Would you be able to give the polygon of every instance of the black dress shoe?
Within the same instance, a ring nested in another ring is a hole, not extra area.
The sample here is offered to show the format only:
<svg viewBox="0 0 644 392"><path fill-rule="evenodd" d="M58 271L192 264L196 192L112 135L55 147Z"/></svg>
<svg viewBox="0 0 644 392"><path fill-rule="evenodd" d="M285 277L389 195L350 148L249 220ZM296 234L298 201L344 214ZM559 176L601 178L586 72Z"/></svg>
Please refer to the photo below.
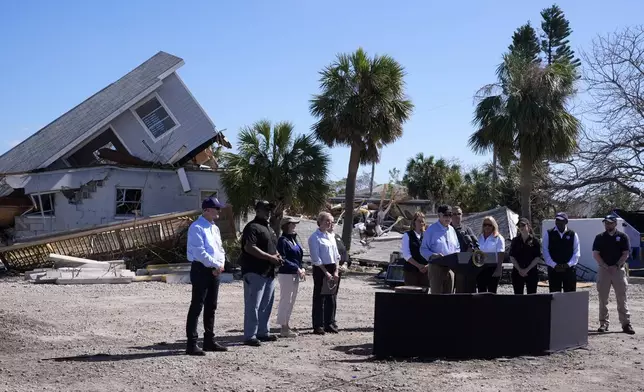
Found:
<svg viewBox="0 0 644 392"><path fill-rule="evenodd" d="M273 342L278 340L277 336L273 335L269 335L265 336L258 336L257 339L262 342Z"/></svg>
<svg viewBox="0 0 644 392"><path fill-rule="evenodd" d="M257 347L261 346L261 341L255 338L253 338L245 341L244 340L244 345L255 347Z"/></svg>
<svg viewBox="0 0 644 392"><path fill-rule="evenodd" d="M332 326L334 325L330 325L326 327L325 326L324 331L329 333L333 333L337 334L339 332L337 328L338 327Z"/></svg>
<svg viewBox="0 0 644 392"><path fill-rule="evenodd" d="M627 324L622 327L623 332L631 335L635 334L635 332L631 325L632 324Z"/></svg>
<svg viewBox="0 0 644 392"><path fill-rule="evenodd" d="M188 355L195 356L205 356L206 354L204 351L195 344L193 345L188 345L186 350L186 354Z"/></svg>
<svg viewBox="0 0 644 392"><path fill-rule="evenodd" d="M224 352L228 351L228 348L214 341L209 343L204 343L203 347L203 351L212 352Z"/></svg>
<svg viewBox="0 0 644 392"><path fill-rule="evenodd" d="M324 329L320 327L316 327L318 328L314 328L313 333L317 335L324 335L325 333Z"/></svg>

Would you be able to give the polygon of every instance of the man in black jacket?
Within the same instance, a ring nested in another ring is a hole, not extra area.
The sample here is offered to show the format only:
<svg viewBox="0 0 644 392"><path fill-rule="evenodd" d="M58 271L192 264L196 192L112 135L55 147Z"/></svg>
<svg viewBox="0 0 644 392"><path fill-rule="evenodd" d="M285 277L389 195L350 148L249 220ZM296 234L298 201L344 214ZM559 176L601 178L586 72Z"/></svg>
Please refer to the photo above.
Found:
<svg viewBox="0 0 644 392"><path fill-rule="evenodd" d="M476 237L472 229L468 226L462 223L463 211L458 205L453 208L452 225L456 232L460 247L461 252L472 252L476 242ZM464 273L460 271L455 271L455 293L476 293L476 274L472 273Z"/></svg>

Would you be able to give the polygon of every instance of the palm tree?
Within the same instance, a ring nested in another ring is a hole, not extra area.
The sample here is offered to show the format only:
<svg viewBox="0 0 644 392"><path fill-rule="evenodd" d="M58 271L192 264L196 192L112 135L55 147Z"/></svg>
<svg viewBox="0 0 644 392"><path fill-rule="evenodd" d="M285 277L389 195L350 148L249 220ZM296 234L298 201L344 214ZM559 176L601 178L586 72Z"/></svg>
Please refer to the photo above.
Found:
<svg viewBox="0 0 644 392"><path fill-rule="evenodd" d="M409 159L406 168L406 172L403 178L403 182L407 187L409 195L416 198L421 198L433 201L431 202L433 213L437 204L449 202L455 202L463 184L463 179L460 166L455 164L450 164L444 159L435 159L434 156L425 157L423 153L419 153L414 157Z"/></svg>
<svg viewBox="0 0 644 392"><path fill-rule="evenodd" d="M310 213L317 213L324 204L329 187L327 182L328 166L330 159L322 144L315 142L315 135L295 135L293 123L287 122L280 122L271 127L271 122L263 120L242 129L238 136L238 153L222 153L223 168L222 182L229 200L232 200L233 211L236 216L247 216L249 209L260 199L267 200L275 205L270 218L271 227L279 234L279 224L285 210L295 205Z"/></svg>
<svg viewBox="0 0 644 392"><path fill-rule="evenodd" d="M473 121L478 129L470 136L469 145L476 153L482 153L496 147L500 157L506 157L518 154L521 171L521 214L529 219L531 215L530 202L533 184L533 167L544 159L557 160L569 157L575 150L581 123L567 110L567 102L575 94L574 83L576 76L574 66L566 63L555 63L545 66L515 52L504 55L504 61L497 73L499 83L482 88L483 95L476 107Z"/></svg>
<svg viewBox="0 0 644 392"><path fill-rule="evenodd" d="M353 222L353 207L357 172L361 163L379 162L379 149L401 137L403 124L410 116L413 110L413 103L405 96L404 68L391 57L386 55L370 57L361 47L355 53L338 55L336 61L323 69L320 73L321 93L313 97L310 104L311 114L318 119L312 128L318 139L330 147L338 145L349 146L350 151L345 198L345 222ZM342 237L345 244L350 245L352 224L344 224Z"/></svg>

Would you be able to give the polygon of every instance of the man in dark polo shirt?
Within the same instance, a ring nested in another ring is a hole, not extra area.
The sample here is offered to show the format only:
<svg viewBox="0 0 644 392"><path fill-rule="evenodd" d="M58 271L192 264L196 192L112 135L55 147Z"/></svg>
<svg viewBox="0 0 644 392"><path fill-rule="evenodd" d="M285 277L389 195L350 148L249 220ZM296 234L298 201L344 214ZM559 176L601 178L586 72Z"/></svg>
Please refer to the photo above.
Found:
<svg viewBox="0 0 644 392"><path fill-rule="evenodd" d="M555 227L543 233L542 243L543 249L543 258L548 267L549 292L561 292L562 288L564 292L572 292L576 291L576 268L580 255L580 247L578 235L567 227L568 217L566 213L557 213L555 219Z"/></svg>
<svg viewBox="0 0 644 392"><path fill-rule="evenodd" d="M282 264L282 260L276 248L278 237L269 224L269 217L272 206L268 201L258 201L255 207L256 217L246 225L242 234L241 244L242 252L240 261L244 283L244 344L257 347L263 342L275 341L277 336L269 334L269 321L274 299L274 279L276 275L276 268Z"/></svg>
<svg viewBox="0 0 644 392"><path fill-rule="evenodd" d="M452 222L451 224L455 229L460 246L461 252L471 252L473 251L477 241L476 236L470 227L462 223L463 211L458 205L453 208ZM456 293L476 293L476 274L470 273L463 273L463 271L455 271L454 282L454 288Z"/></svg>
<svg viewBox="0 0 644 392"><path fill-rule="evenodd" d="M597 286L599 302L599 318L600 326L597 332L607 332L609 325L609 315L607 307L611 285L615 292L619 319L623 331L628 334L635 333L630 323L630 315L627 304L627 295L628 279L625 269L625 265L630 253L629 237L617 229L617 215L608 215L604 219L605 232L597 235L593 244L593 256L598 264Z"/></svg>

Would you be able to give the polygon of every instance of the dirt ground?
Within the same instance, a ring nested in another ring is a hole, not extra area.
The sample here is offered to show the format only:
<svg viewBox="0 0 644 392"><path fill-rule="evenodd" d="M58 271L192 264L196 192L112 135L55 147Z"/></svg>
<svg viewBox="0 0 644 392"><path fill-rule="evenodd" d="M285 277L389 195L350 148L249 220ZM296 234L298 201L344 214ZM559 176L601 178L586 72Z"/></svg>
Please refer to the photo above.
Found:
<svg viewBox="0 0 644 392"><path fill-rule="evenodd" d="M312 279L307 280L300 289L292 324L304 333L296 339L282 339L255 349L240 345L243 302L241 281L222 285L215 324L221 340L231 347L228 353L210 353L205 357L183 356L185 319L190 295L190 286L152 282L121 285L67 286L29 284L16 278L0 279L0 391L356 391L644 391L644 344L644 330L637 328L644 324L644 285L630 285L630 304L637 335L629 336L622 333L591 334L587 348L549 356L491 360L415 362L375 361L371 358L374 292L378 287L368 277L347 277L340 286L338 316L341 334L320 336L310 334ZM597 305L595 291L591 288L590 329L596 329ZM611 301L610 312L616 328L616 309ZM501 291L509 292L510 286L502 286Z"/></svg>

